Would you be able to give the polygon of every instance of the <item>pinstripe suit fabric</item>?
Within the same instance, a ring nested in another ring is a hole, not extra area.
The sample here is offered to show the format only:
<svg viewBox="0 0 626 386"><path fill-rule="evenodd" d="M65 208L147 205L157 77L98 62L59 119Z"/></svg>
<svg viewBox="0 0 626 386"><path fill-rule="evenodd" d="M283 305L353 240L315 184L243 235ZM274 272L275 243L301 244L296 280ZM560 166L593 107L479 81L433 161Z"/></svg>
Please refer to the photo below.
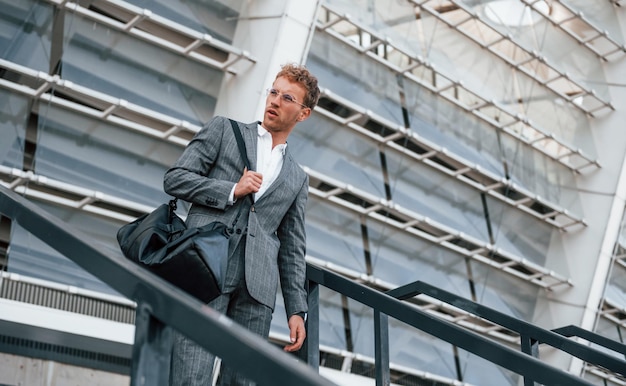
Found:
<svg viewBox="0 0 626 386"><path fill-rule="evenodd" d="M238 323L265 337L269 334L271 314L275 306L277 288L280 283L288 317L294 313L307 311L305 283L305 242L304 217L308 192L308 176L297 164L290 154L288 145L284 157L283 166L277 179L252 207L248 199L241 198L233 205L228 205L228 198L232 188L242 175L244 167L229 120L223 117L214 117L194 137L173 166L165 173L164 188L166 193L192 203L187 219L188 227L200 226L217 220L233 227L234 232L231 236L229 250L230 255L227 276L226 293L209 304L222 312L236 317ZM174 352L172 373L174 377L176 362L184 362L203 373L211 373L211 364L205 362L209 357L198 361L198 355L187 343L194 343L178 339L178 353ZM252 169L256 168L257 122L249 124L238 123L242 133ZM231 312L227 304L229 300L237 301L242 300L246 304ZM188 385L210 385L205 379ZM259 318L263 308L267 308L267 315Z"/></svg>

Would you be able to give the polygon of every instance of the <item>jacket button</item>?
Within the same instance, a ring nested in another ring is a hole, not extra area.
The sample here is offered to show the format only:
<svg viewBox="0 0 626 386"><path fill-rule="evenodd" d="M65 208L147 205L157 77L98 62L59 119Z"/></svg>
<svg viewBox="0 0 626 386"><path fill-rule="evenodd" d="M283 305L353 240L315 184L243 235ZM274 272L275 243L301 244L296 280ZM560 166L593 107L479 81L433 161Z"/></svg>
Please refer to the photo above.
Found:
<svg viewBox="0 0 626 386"><path fill-rule="evenodd" d="M236 233L239 234L243 233L242 232L242 230L240 229L236 229Z"/></svg>

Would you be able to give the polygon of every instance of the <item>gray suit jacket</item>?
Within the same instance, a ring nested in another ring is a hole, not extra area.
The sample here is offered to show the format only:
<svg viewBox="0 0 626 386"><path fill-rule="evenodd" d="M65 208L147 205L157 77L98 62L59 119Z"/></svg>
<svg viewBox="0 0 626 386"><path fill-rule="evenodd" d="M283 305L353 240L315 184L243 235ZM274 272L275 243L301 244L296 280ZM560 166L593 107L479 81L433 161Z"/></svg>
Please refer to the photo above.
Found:
<svg viewBox="0 0 626 386"><path fill-rule="evenodd" d="M192 203L187 219L188 227L199 226L218 220L229 226L234 224L241 209L249 211L240 217L247 220L247 224L236 224L236 228L243 229L247 228L247 232L233 234L230 243L231 255L241 236L246 238L245 261L245 280L249 292L254 299L274 309L279 278L288 317L294 313L307 311L305 283L305 252L306 244L304 218L308 193L308 176L293 159L287 146L282 169L276 180L250 209L247 197L238 199L234 205L228 205L229 194L242 175L244 166L229 119L223 117L214 117L195 135L176 162L166 173L164 179L164 189L166 193ZM247 124L239 123L247 150L247 154L252 170L256 169L257 149L257 122Z"/></svg>

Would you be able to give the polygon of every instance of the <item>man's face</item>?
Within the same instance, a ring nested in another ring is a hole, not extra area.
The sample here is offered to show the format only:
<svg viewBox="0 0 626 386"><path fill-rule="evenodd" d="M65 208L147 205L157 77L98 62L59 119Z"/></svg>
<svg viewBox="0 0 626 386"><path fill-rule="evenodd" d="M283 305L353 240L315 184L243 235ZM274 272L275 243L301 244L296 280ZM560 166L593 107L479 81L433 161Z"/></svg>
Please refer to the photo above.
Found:
<svg viewBox="0 0 626 386"><path fill-rule="evenodd" d="M297 123L305 119L309 116L311 109L303 106L304 98L306 94L305 88L299 84L289 81L287 78L279 77L274 82L267 96L264 117L262 124L264 128L270 132L285 132L289 133Z"/></svg>

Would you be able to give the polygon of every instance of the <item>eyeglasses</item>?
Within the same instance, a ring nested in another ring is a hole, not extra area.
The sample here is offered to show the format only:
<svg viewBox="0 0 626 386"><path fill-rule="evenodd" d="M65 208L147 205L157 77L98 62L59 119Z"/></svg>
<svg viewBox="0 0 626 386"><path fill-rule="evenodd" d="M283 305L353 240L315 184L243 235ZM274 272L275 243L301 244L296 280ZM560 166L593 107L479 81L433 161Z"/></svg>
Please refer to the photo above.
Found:
<svg viewBox="0 0 626 386"><path fill-rule="evenodd" d="M296 101L295 97L294 97L290 94L284 94L273 88L268 88L266 91L266 95L271 97L274 98L280 96L281 100L288 103L294 103L299 105L303 107L304 108L309 108L309 107Z"/></svg>

